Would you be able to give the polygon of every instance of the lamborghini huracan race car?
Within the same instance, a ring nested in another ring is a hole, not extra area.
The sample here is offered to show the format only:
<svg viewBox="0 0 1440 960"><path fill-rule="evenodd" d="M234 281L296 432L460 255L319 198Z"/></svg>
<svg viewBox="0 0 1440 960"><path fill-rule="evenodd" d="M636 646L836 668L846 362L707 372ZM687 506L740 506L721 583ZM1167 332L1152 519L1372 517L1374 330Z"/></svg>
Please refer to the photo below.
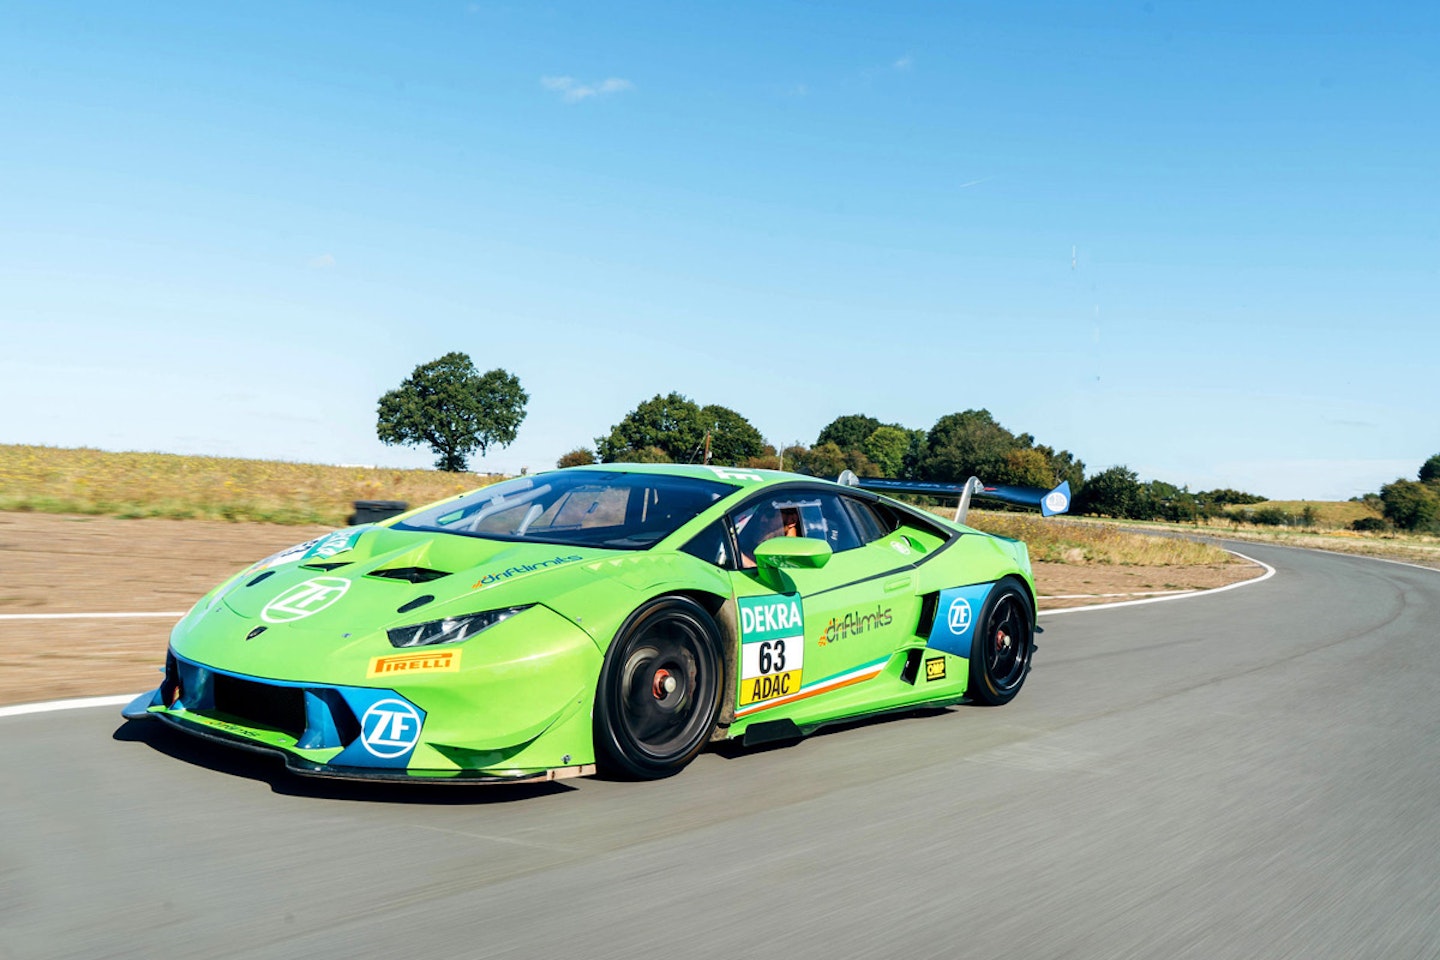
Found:
<svg viewBox="0 0 1440 960"><path fill-rule="evenodd" d="M780 472L706 466L616 464L557 470L505 481L374 524L344 529L277 554L242 571L202 598L172 631L162 684L125 708L126 718L157 720L194 735L279 754L296 773L368 779L519 782L591 774L600 766L626 777L658 778L679 771L712 740L741 737L746 744L800 736L828 723L895 710L960 703L1005 704L1019 692L1031 664L1036 598L1026 547L876 494L876 490L960 497L959 521L972 493L1064 513L1069 487L1050 491L857 479L848 473L837 483Z"/></svg>

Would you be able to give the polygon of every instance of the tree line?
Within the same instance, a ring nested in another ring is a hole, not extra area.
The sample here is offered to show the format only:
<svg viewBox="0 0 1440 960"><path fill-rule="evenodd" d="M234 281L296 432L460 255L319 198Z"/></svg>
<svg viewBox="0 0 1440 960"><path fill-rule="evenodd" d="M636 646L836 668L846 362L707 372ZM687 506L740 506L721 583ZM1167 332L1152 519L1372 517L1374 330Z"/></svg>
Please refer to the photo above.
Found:
<svg viewBox="0 0 1440 960"><path fill-rule="evenodd" d="M1141 482L1135 472L1120 464L1087 476L1084 462L1069 451L1038 443L1031 434L1010 432L984 408L946 414L925 430L860 414L841 415L826 425L809 446L796 442L777 449L739 412L719 404L702 405L675 391L642 401L590 447L577 447L560 457L556 466L567 467L597 462L700 463L786 470L829 479L848 469L860 476L962 483L972 475L988 483L1051 488L1063 481L1070 483L1074 512L1128 519L1190 520L1223 515L1227 506L1263 502L1265 497L1229 489L1195 492L1158 480ZM465 471L470 455L514 442L529 398L517 377L502 369L479 373L468 354L453 352L417 368L396 388L378 399L377 436L385 444L426 445L435 453L437 470ZM1431 468L1440 473L1439 454L1421 472Z"/></svg>
<svg viewBox="0 0 1440 960"><path fill-rule="evenodd" d="M1419 468L1416 480L1401 478L1382 486L1378 493L1369 493L1353 498L1353 502L1362 502L1382 512L1384 521L1374 518L1363 518L1351 524L1354 529L1375 531L1393 528L1413 532L1440 533L1440 452L1428 458Z"/></svg>

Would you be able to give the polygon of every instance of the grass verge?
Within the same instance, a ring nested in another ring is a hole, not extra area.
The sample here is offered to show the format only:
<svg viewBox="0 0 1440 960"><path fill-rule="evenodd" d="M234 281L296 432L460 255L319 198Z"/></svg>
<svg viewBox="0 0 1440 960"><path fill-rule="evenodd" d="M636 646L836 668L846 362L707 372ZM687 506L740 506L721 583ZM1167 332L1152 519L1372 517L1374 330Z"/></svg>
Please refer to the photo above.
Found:
<svg viewBox="0 0 1440 960"><path fill-rule="evenodd" d="M154 453L114 453L85 448L75 449L0 444L0 510L142 518L202 519L343 526L355 500L400 500L415 507L493 482L497 477L469 473L451 474L436 471L337 466Z"/></svg>

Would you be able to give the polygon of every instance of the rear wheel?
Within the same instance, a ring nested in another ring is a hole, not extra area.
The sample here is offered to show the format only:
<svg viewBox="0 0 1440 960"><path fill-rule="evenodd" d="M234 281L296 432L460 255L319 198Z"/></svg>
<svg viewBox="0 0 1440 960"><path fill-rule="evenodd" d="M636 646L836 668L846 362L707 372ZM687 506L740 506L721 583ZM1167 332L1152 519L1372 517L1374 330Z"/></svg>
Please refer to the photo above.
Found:
<svg viewBox="0 0 1440 960"><path fill-rule="evenodd" d="M607 654L597 693L595 723L596 754L607 771L644 779L662 778L678 772L700 752L713 731L720 708L721 640L717 626L704 608L689 598L672 596L655 599L636 611L618 633Z"/></svg>
<svg viewBox="0 0 1440 960"><path fill-rule="evenodd" d="M997 584L986 601L977 631L973 639L969 667L968 694L973 701L985 705L1007 704L1019 691L1029 670L1033 651L1033 609L1028 593L1020 582L1007 577Z"/></svg>

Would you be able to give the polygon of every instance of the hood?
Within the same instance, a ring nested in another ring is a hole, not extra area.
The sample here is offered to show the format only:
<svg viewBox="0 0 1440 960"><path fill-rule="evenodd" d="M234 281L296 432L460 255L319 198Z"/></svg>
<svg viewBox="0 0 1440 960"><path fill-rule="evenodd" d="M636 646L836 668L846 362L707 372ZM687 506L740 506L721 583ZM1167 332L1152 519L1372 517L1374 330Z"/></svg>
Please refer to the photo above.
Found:
<svg viewBox="0 0 1440 960"><path fill-rule="evenodd" d="M322 545L339 535L347 539L341 550L327 553L311 546L302 552L295 548L259 565L223 595L223 605L237 615L270 627L288 624L321 631L340 627L358 633L401 621L414 622L424 605L439 608L454 600L484 589L516 584L615 554L611 551L532 542L512 542L439 533L400 531L387 528L360 528L334 534L313 543ZM502 603L516 591L504 590L496 599Z"/></svg>

